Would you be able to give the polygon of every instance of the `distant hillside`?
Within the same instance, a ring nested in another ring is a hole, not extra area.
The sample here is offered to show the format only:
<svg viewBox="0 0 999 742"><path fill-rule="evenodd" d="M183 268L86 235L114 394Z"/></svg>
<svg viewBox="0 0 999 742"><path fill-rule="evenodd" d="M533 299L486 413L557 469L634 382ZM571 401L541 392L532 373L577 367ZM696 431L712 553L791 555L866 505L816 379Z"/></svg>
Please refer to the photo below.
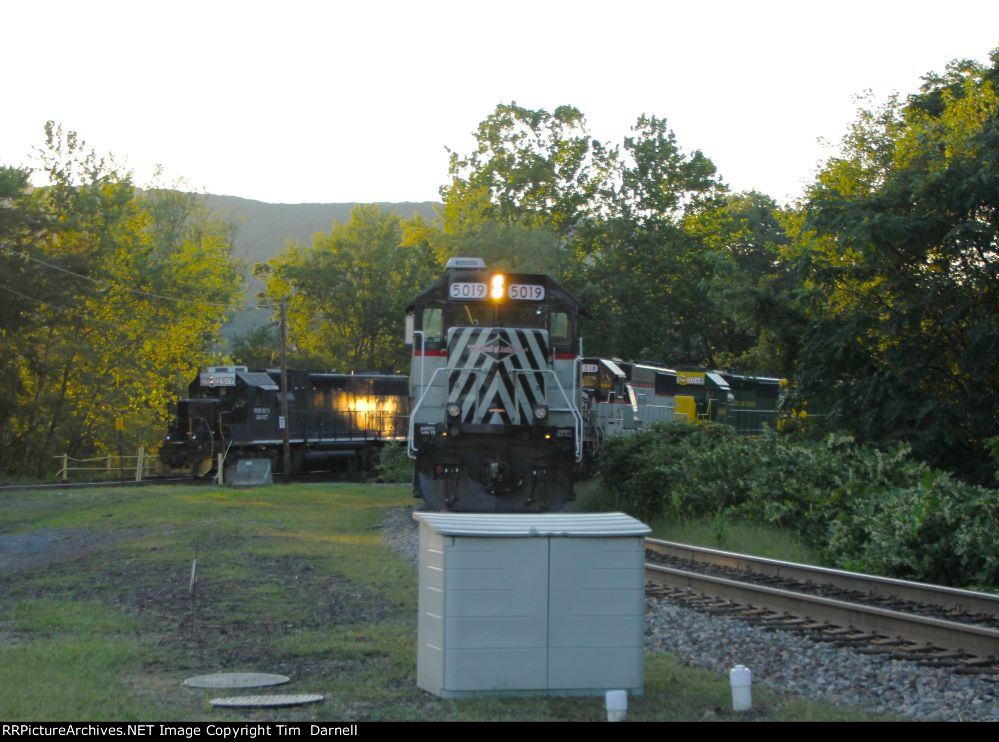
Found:
<svg viewBox="0 0 999 742"><path fill-rule="evenodd" d="M208 206L237 225L235 255L247 263L247 294L250 298L261 290L262 286L250 273L254 264L268 261L280 252L289 240L308 245L316 232L328 232L334 222L347 222L355 203L308 204L274 204L230 196L207 195ZM222 332L226 347L233 336L243 334L254 327L269 323L272 314L265 310L246 310L237 313ZM417 213L430 221L436 216L435 203L431 202L378 203L386 211L408 218Z"/></svg>
<svg viewBox="0 0 999 742"><path fill-rule="evenodd" d="M328 231L334 222L347 222L355 203L306 204L274 204L230 196L208 195L207 200L209 207L230 219L238 226L236 241L237 255L246 259L249 264L267 261L283 249L288 239L308 245L316 232ZM434 202L377 203L387 211L409 219L415 212L428 219L434 219Z"/></svg>

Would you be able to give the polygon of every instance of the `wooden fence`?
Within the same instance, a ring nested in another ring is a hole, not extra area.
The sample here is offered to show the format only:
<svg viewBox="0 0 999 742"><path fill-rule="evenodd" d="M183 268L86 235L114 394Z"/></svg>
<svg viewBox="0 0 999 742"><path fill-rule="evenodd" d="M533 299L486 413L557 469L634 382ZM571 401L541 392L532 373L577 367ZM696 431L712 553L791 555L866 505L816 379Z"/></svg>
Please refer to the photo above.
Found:
<svg viewBox="0 0 999 742"><path fill-rule="evenodd" d="M155 473L155 457L146 453L144 447L139 447L137 455L127 455L109 454L104 457L85 459L77 459L65 454L54 457L61 464L56 476L61 481L70 481L71 473L86 472L87 479L112 481L127 479L134 481L140 481Z"/></svg>

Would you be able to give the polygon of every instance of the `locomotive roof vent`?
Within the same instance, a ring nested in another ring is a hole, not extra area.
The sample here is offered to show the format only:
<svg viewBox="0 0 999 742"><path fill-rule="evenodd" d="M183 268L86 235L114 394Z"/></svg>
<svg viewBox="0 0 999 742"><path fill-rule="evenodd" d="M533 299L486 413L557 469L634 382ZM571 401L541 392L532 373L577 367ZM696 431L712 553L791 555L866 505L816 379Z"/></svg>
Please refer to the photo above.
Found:
<svg viewBox="0 0 999 742"><path fill-rule="evenodd" d="M455 270L478 270L485 269L486 265L482 258L474 257L452 257L447 260L446 270L450 271Z"/></svg>

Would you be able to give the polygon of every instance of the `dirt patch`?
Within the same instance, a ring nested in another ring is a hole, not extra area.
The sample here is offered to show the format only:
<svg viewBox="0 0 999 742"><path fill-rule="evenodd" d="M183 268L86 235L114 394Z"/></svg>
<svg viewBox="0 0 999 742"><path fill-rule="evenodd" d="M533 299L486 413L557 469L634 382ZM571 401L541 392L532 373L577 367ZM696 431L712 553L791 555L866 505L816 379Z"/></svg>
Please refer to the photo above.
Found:
<svg viewBox="0 0 999 742"><path fill-rule="evenodd" d="M112 534L91 529L40 529L27 532L11 534L0 534L0 572L12 572L39 566L43 566L82 555L112 540L116 540Z"/></svg>
<svg viewBox="0 0 999 742"><path fill-rule="evenodd" d="M163 696L194 714L204 712L205 694L179 688L184 677L215 671L266 671L290 675L301 692L314 691L325 679L351 677L386 662L387 653L373 646L372 651L325 651L307 643L298 651L294 636L301 631L317 637L400 618L400 606L387 601L381 593L330 571L329 561L313 556L258 554L252 537L203 535L198 553L198 578L193 601L190 589L191 558L168 558L156 539L128 544L128 549L105 549L108 544L151 533L156 529L123 529L119 531L80 529L43 529L15 534L0 534L0 594L22 601L43 598L95 601L138 620L126 635L141 636L149 651L144 673L127 679L135 694L154 703ZM46 628L16 638L2 621L6 601L0 601L0 637L4 642L38 639ZM281 718L311 719L315 710L283 713ZM371 712L362 704L350 710L354 718L367 718Z"/></svg>
<svg viewBox="0 0 999 742"><path fill-rule="evenodd" d="M32 559L55 558L53 551L59 551L63 559L45 571L44 580L25 582L19 574L0 575L0 591L10 592L16 584L20 598L55 597L96 600L141 620L144 633L172 655L171 670L256 669L269 662L270 671L299 675L310 672L345 672L372 659L276 655L271 640L303 631L327 631L380 622L397 616L398 607L389 604L378 593L325 570L324 566L304 557L243 555L239 576L221 573L222 567L203 555L198 561L198 577L193 599L190 588L191 562L172 564L154 558L106 559L80 556L103 542L98 534L81 531L75 540L36 532L30 541L10 541L20 549L14 561L27 567Z"/></svg>

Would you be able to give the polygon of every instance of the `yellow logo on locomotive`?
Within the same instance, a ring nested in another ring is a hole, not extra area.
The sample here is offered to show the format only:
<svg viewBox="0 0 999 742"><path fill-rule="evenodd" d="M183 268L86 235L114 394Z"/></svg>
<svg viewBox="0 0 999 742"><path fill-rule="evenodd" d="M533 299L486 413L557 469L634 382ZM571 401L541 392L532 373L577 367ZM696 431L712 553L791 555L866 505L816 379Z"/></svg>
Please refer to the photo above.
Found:
<svg viewBox="0 0 999 742"><path fill-rule="evenodd" d="M687 386L687 385L694 386L705 386L705 372L691 372L677 371L676 377L678 385Z"/></svg>

